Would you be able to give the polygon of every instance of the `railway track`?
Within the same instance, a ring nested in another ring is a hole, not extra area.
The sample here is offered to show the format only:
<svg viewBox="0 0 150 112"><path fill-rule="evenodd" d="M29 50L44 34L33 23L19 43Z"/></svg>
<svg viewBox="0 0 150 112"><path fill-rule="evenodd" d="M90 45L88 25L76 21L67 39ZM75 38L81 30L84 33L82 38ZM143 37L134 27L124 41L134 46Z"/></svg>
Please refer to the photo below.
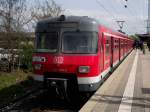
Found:
<svg viewBox="0 0 150 112"><path fill-rule="evenodd" d="M44 92L41 87L39 87L33 90L29 91L22 96L14 100L8 104L4 105L5 106L0 107L0 112L10 112L11 110L12 108L13 110L13 106L14 107L21 104L22 102L33 97L34 96L36 96L43 93Z"/></svg>
<svg viewBox="0 0 150 112"><path fill-rule="evenodd" d="M55 94L45 90L41 88L38 88L34 90L29 92L25 95L17 99L9 104L4 106L5 107L0 108L0 112L77 112L88 99L89 98L84 98L75 103L77 104L73 106L71 102L68 102L62 98L58 97L59 96Z"/></svg>

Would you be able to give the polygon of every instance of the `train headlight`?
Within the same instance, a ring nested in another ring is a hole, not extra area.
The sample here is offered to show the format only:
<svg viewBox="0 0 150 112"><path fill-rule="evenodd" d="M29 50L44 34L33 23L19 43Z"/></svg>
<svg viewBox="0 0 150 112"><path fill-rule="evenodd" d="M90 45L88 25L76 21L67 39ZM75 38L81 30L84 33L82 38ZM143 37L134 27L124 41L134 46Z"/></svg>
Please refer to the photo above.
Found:
<svg viewBox="0 0 150 112"><path fill-rule="evenodd" d="M79 66L78 71L80 73L89 73L90 71L90 67L88 66Z"/></svg>
<svg viewBox="0 0 150 112"><path fill-rule="evenodd" d="M34 62L45 62L46 60L46 58L45 57L35 56L32 58L33 63Z"/></svg>
<svg viewBox="0 0 150 112"><path fill-rule="evenodd" d="M41 70L42 65L40 64L35 64L34 67L35 70Z"/></svg>

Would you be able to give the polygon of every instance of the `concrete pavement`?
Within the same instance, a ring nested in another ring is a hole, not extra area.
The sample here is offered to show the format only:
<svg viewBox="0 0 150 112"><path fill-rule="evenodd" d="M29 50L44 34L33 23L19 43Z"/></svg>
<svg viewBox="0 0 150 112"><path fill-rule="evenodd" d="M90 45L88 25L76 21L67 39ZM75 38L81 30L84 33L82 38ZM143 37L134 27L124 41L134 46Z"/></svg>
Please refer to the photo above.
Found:
<svg viewBox="0 0 150 112"><path fill-rule="evenodd" d="M81 108L80 112L150 112L150 53L147 49L145 55L139 50L133 50L127 57L120 65L110 76L103 84L98 90L83 107L84 108Z"/></svg>

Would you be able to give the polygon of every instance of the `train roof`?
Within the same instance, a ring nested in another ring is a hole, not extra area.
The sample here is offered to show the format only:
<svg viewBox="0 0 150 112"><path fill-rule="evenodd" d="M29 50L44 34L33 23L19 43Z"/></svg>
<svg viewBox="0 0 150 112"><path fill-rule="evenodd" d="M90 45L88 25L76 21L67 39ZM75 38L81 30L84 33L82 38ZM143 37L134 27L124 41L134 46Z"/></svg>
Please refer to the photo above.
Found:
<svg viewBox="0 0 150 112"><path fill-rule="evenodd" d="M51 29L52 30L57 27L59 29L60 27L69 28L76 28L82 31L97 31L97 33L99 29L98 29L100 24L96 19L88 17L89 16L68 16L60 15L62 16L52 18L48 18L40 21L37 23L36 32L39 32L48 31L48 29Z"/></svg>
<svg viewBox="0 0 150 112"><path fill-rule="evenodd" d="M39 21L38 24L44 23L55 22L63 22L61 21L66 22L72 22L83 23L90 24L88 23L93 23L99 25L99 23L96 19L88 17L89 16L70 16L60 15L62 16L49 18Z"/></svg>
<svg viewBox="0 0 150 112"><path fill-rule="evenodd" d="M52 17L45 19L42 20L37 23L36 31L39 30L46 29L45 27L44 29L45 24L54 23L68 23L66 22L71 23L76 23L81 24L78 26L82 26L82 29L88 29L98 31L98 26L104 27L106 29L110 32L112 32L121 36L127 37L128 36L120 32L114 30L102 24L97 20L93 18L86 16L68 16L62 15L58 17Z"/></svg>

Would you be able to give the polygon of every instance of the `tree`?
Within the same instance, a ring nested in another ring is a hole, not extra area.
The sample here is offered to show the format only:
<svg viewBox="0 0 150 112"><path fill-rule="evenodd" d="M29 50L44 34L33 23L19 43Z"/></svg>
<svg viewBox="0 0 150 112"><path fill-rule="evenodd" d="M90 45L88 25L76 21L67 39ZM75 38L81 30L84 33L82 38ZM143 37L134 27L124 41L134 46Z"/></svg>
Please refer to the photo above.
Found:
<svg viewBox="0 0 150 112"><path fill-rule="evenodd" d="M27 9L26 0L0 0L0 21L1 31L4 32L12 32L23 31L23 26L30 22L32 19L30 15L28 14L27 13L28 7Z"/></svg>
<svg viewBox="0 0 150 112"><path fill-rule="evenodd" d="M135 40L139 40L139 37L136 35L132 35L128 37L132 38L131 39Z"/></svg>
<svg viewBox="0 0 150 112"><path fill-rule="evenodd" d="M36 5L32 10L32 17L33 17L35 22L40 21L38 20L44 19L50 17L54 17L58 16L63 13L63 9L57 4L53 1L55 0L34 0L36 1Z"/></svg>
<svg viewBox="0 0 150 112"><path fill-rule="evenodd" d="M32 19L31 17L27 17L27 9L26 0L0 0L0 31L2 35L3 33L2 37L4 38L7 48L6 46L6 49L9 49L11 56L11 60L10 60L11 65L14 65L14 61L15 53L13 49L17 48L16 47L17 42L19 42L19 41L22 36L22 34L20 33L24 32L24 26L29 23Z"/></svg>
<svg viewBox="0 0 150 112"><path fill-rule="evenodd" d="M23 39L21 38L25 38L28 36L26 32L31 33L31 31L34 31L33 28L29 27L32 25L30 24L35 25L36 22L40 20L45 18L52 17L60 15L63 11L61 7L52 0L32 0L32 4L34 1L34 3L31 8L29 5L27 7L27 2L29 2L29 0L0 0L0 33L2 36L0 35L0 37L4 38L5 42L7 47L4 49L8 49L10 50L10 54L12 54L11 61L12 64L14 61L14 54L13 50L14 48L21 49L19 45L19 44ZM22 48L25 53L23 56L25 57L29 57L30 58L29 60L31 61L31 55L33 48L27 47L27 46ZM29 55L27 56L25 56L27 48L28 50L29 48ZM23 61L28 63L30 61ZM27 30L28 27L28 32ZM26 60L25 58L24 60Z"/></svg>
<svg viewBox="0 0 150 112"><path fill-rule="evenodd" d="M13 43L13 38L17 38L15 37L19 35L16 33L20 32L19 33L24 31L24 26L29 23L32 19L31 14L27 14L27 9L28 9L26 4L26 0L0 0L0 32L1 32L5 33L5 37L4 37L7 42L7 49L11 49L14 48Z"/></svg>

